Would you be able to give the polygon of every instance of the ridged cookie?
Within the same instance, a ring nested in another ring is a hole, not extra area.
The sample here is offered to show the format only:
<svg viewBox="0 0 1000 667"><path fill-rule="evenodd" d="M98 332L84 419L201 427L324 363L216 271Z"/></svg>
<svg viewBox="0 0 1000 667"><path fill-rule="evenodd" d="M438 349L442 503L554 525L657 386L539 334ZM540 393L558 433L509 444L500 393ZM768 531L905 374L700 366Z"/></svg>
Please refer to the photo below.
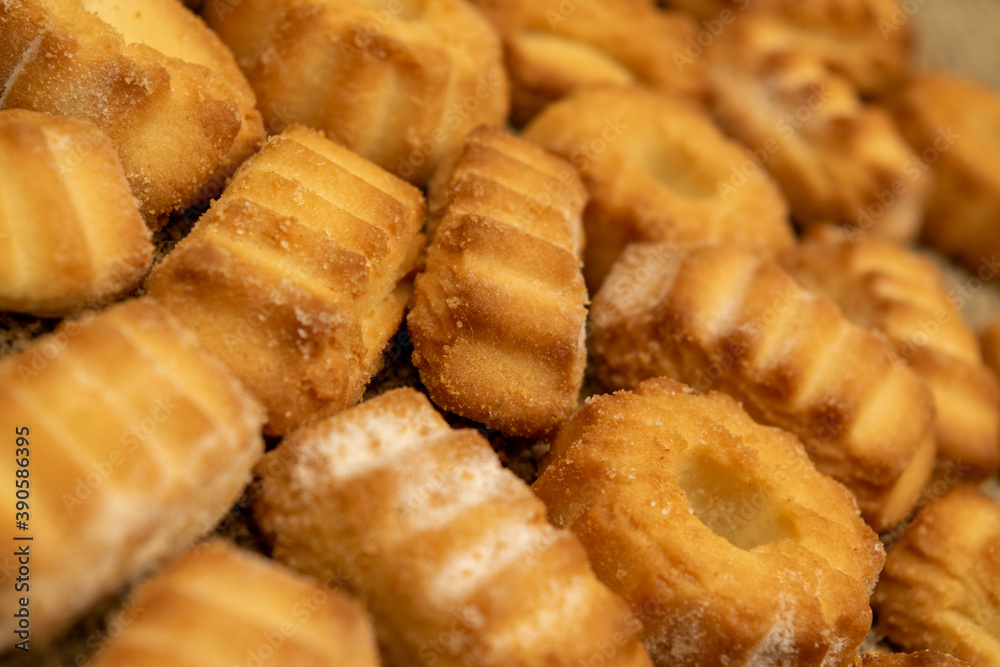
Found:
<svg viewBox="0 0 1000 667"><path fill-rule="evenodd" d="M886 555L875 533L861 520L854 497L842 486L816 471L798 439L790 433L756 424L731 397L714 392L698 396L691 388L664 377L642 382L634 391L593 397L560 431L552 445L550 462L532 488L547 505L550 520L558 527L569 528L580 538L599 577L630 602L644 624L643 640L655 664L665 667L716 665L761 665L834 666L851 664L872 620L867 600Z"/></svg>
<svg viewBox="0 0 1000 667"><path fill-rule="evenodd" d="M5 523L13 532L16 519L28 524L15 535L32 541L5 540L5 550L28 549L26 589L16 590L12 580L0 590L0 601L7 610L2 624L4 648L24 639L14 634L19 598L28 597L31 650L48 643L102 597L183 550L191 541L209 531L244 490L251 469L263 452L261 408L240 383L161 307L146 299L129 301L78 321L67 320L54 333L36 340L23 352L0 361L0 428L10 444L10 456L0 459L0 471L12 487L0 505ZM27 483L17 489L28 508L15 506L14 480Z"/></svg>
<svg viewBox="0 0 1000 667"><path fill-rule="evenodd" d="M148 227L143 222L116 153L106 135L86 121L17 109L0 111L0 309L46 316L62 316L121 298L136 289L151 269L153 248Z"/></svg>
<svg viewBox="0 0 1000 667"><path fill-rule="evenodd" d="M909 650L932 649L946 652L978 666L993 667L1000 665L1000 505L970 486L959 486L920 512L898 541L890 547L885 567L872 599L878 627L893 643Z"/></svg>
<svg viewBox="0 0 1000 667"><path fill-rule="evenodd" d="M822 226L782 258L782 264L801 285L832 300L854 324L882 332L894 346L898 355L911 366L933 392L936 410L934 427L941 476L950 470L952 481L976 482L994 476L1000 466L1000 389L994 376L983 363L975 333L969 328L945 287L941 272L932 262L911 251L871 237L852 239L845 232Z"/></svg>
<svg viewBox="0 0 1000 667"><path fill-rule="evenodd" d="M263 125L251 90L228 50L196 16L175 0L8 0L0 6L0 80L4 81L0 108L19 107L90 120L111 138L146 222L154 228L161 226L171 212L184 209L203 197L203 188L219 190L208 182L224 180L238 164L256 149L263 137Z"/></svg>
<svg viewBox="0 0 1000 667"><path fill-rule="evenodd" d="M259 105L270 131L279 132L293 122L324 130L333 139L388 170L418 185L426 184L441 157L457 147L466 133L480 123L502 123L509 109L509 85L503 63L502 45L494 29L479 12L462 0L395 0L373 3L356 0L243 0L209 3L202 12L209 24L232 50L258 96Z"/></svg>
<svg viewBox="0 0 1000 667"><path fill-rule="evenodd" d="M663 244L636 244L625 251L591 306L592 348L599 378L610 388L632 388L648 377L670 376L703 391L713 388L732 394L755 420L787 429L800 437L819 471L831 476L854 492L865 519L879 532L905 519L929 476L935 457L933 396L914 371L902 363L886 340L849 322L833 303L802 288L779 266L735 247L704 247L686 251Z"/></svg>
<svg viewBox="0 0 1000 667"><path fill-rule="evenodd" d="M242 664L294 665L298 667L327 667L334 664L349 667L378 667L380 663L371 621L363 607L344 593L325 586L258 555L219 539L196 546L170 567L138 585L127 604L141 612L93 663L98 667L229 667Z"/></svg>
<svg viewBox="0 0 1000 667"><path fill-rule="evenodd" d="M238 170L224 194L155 270L147 283L147 290L195 331L205 346L227 363L268 410L267 433L286 433L317 411L337 412L359 401L367 383L382 365L382 349L398 328L412 288L411 277L423 245L424 198L417 189L312 130L296 125L272 139Z"/></svg>
<svg viewBox="0 0 1000 667"><path fill-rule="evenodd" d="M253 516L273 546L273 557L313 576L338 579L366 603L375 621L387 667L404 667L414 664L442 667L500 667L530 665L577 667L598 655L606 666L647 666L651 664L637 637L642 625L623 601L595 578L582 548L573 534L553 528L545 519L545 508L524 483L502 467L487 441L473 430L452 430L420 392L399 388L288 436L257 468L260 480Z"/></svg>
<svg viewBox="0 0 1000 667"><path fill-rule="evenodd" d="M712 111L724 130L753 149L756 165L772 175L789 202L793 218L803 228L829 222L897 242L910 242L918 236L933 178L903 138L891 115L883 109L863 102L851 82L821 58L798 47L785 28L766 17L745 16L728 28L709 52L708 74Z"/></svg>
<svg viewBox="0 0 1000 667"><path fill-rule="evenodd" d="M829 69L847 77L865 97L884 95L910 75L914 50L912 6L901 0L739 0L665 0L667 6L685 10L698 18L702 31L715 38L749 16L766 17L779 25L786 38L794 43L794 49L821 60Z"/></svg>
<svg viewBox="0 0 1000 667"><path fill-rule="evenodd" d="M414 346L413 360L433 401L441 407L512 435L539 436L551 431L576 408L586 362L585 336L587 294L578 263L584 242L580 217L587 194L571 165L497 128L482 125L470 134L459 152L446 160L432 182L429 199L431 243L424 272L418 275L407 326Z"/></svg>

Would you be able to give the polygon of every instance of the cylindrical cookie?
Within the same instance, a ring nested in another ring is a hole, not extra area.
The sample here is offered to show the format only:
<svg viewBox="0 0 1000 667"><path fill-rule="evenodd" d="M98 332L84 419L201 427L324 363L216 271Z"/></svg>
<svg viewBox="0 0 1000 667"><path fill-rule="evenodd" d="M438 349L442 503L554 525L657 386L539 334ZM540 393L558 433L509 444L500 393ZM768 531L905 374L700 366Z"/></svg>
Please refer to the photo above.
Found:
<svg viewBox="0 0 1000 667"><path fill-rule="evenodd" d="M92 124L82 120L18 109L0 111L0 309L46 316L62 316L110 302L135 290L151 269L153 248L150 231L143 221L114 148L107 136Z"/></svg>
<svg viewBox="0 0 1000 667"><path fill-rule="evenodd" d="M331 138L395 174L421 186L427 182L442 156L457 147L465 134L480 123L502 123L509 109L509 87L500 40L492 26L476 9L462 0L395 0L373 3L356 0L242 0L208 3L203 12L207 21L233 51L252 85L270 132L279 132L295 122L326 131Z"/></svg>
<svg viewBox="0 0 1000 667"><path fill-rule="evenodd" d="M684 250L664 244L634 244L625 251L594 300L591 311L592 349L599 378L610 388L632 388L648 377L670 376L690 384L699 390L718 389L734 395L757 421L787 429L801 438L819 471L832 476L855 493L865 519L879 532L906 518L931 472L935 456L933 396L918 376L899 359L886 339L850 323L833 303L802 288L776 264L734 247L706 247Z"/></svg>
<svg viewBox="0 0 1000 667"><path fill-rule="evenodd" d="M516 436L542 436L550 432L577 407L586 361L585 332L587 294L579 264L583 243L581 215L587 194L572 165L498 128L481 126L468 135L460 151L444 162L431 183L429 233L432 237L425 270L416 277L412 307L406 321L414 347L413 360L432 400L442 408Z"/></svg>
<svg viewBox="0 0 1000 667"><path fill-rule="evenodd" d="M897 542L890 547L883 572L872 598L872 606L877 616L877 627L894 643L909 650L928 649L943 651L981 667L1000 666L1000 505L971 486L958 486L920 512Z"/></svg>
<svg viewBox="0 0 1000 667"><path fill-rule="evenodd" d="M236 665L293 665L297 667L378 667L380 663L371 620L361 605L342 592L328 587L258 555L218 539L196 546L170 567L141 583L126 602L136 617L93 663L97 667L232 667Z"/></svg>
<svg viewBox="0 0 1000 667"><path fill-rule="evenodd" d="M1000 465L1000 391L997 381L983 363L976 337L956 306L954 296L946 290L940 270L932 262L909 250L872 237L852 238L849 232L821 226L782 258L782 264L801 285L830 299L857 325L882 332L894 346L899 357L913 368L934 394L935 410L934 434L937 441L939 466L935 476L950 483L980 481L995 475Z"/></svg>
<svg viewBox="0 0 1000 667"><path fill-rule="evenodd" d="M545 520L545 508L522 481L503 468L486 440L473 430L452 430L423 395L411 389L397 389L289 435L256 469L261 478L253 515L273 547L273 557L311 575L327 579L335 578L365 601L375 621L387 666L500 667L519 665L574 667L599 659L603 665L638 667L651 664L638 638L641 623L624 602L595 577L582 547L571 533L554 528Z"/></svg>
<svg viewBox="0 0 1000 667"><path fill-rule="evenodd" d="M0 501L3 521L16 534L3 542L11 553L23 549L26 585L19 591L13 582L0 588L0 602L7 611L1 624L4 648L29 637L15 634L24 628L15 613L24 607L30 618L30 649L48 643L98 599L184 549L194 539L206 533L240 495L264 447L260 432L264 411L233 375L198 345L195 337L157 303L140 298L63 325L16 355L0 360L0 431L10 444L10 455L0 458L0 475L19 485Z"/></svg>

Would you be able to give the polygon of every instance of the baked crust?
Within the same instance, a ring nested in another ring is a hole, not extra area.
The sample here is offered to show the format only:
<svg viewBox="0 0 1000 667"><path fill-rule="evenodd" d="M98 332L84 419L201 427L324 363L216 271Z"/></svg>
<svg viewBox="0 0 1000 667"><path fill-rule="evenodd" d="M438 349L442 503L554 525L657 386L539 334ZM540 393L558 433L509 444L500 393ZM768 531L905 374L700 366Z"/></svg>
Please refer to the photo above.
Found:
<svg viewBox="0 0 1000 667"><path fill-rule="evenodd" d="M600 2L567 3L560 0L473 0L494 25L503 38L512 86L512 122L521 126L543 108L576 89L603 84L621 85L636 84L645 85L671 95L702 101L706 92L703 60L678 59L698 33L695 23L683 13L658 11L650 0L604 0Z"/></svg>
<svg viewBox="0 0 1000 667"><path fill-rule="evenodd" d="M600 579L630 602L644 622L644 642L656 665L850 665L871 624L868 599L885 556L878 538L859 516L856 501L844 487L816 471L798 440L788 432L757 425L730 396L714 392L698 396L692 389L665 377L643 381L635 390L592 398L560 431L552 446L551 461L533 487L548 508L550 520L558 527L569 528L580 538Z"/></svg>
<svg viewBox="0 0 1000 667"><path fill-rule="evenodd" d="M44 316L63 316L121 298L136 289L151 269L153 249L150 232L140 215L116 153L107 137L89 122L18 109L0 111L0 309Z"/></svg>
<svg viewBox="0 0 1000 667"><path fill-rule="evenodd" d="M580 91L544 110L525 130L523 137L567 159L580 171L591 197L583 217L587 242L584 270L590 292L595 293L616 258L628 243L641 241L716 242L745 246L767 258L792 246L794 237L787 219L787 206L776 185L760 168L747 175L739 171L743 163L754 164L743 147L727 138L703 111L671 97L636 87L606 87ZM744 178L733 187L728 184L734 173Z"/></svg>
<svg viewBox="0 0 1000 667"><path fill-rule="evenodd" d="M830 222L898 242L911 242L919 233L923 210L933 179L904 140L891 117L884 109L863 103L849 80L828 68L820 58L798 48L781 23L766 16L745 16L728 28L709 52L708 77L714 115L726 131L756 151L757 163L770 172L788 200L793 218L804 228Z"/></svg>
<svg viewBox="0 0 1000 667"><path fill-rule="evenodd" d="M128 604L141 612L93 663L99 667L188 667L250 663L252 659L265 663L314 667L341 665L353 667L378 667L380 663L371 621L363 607L344 593L304 577L268 559L219 539L196 546L170 567L138 585Z"/></svg>
<svg viewBox="0 0 1000 667"><path fill-rule="evenodd" d="M913 370L902 363L886 340L850 323L833 303L802 288L777 265L734 247L704 247L685 251L663 244L635 244L624 252L591 306L592 350L599 378L611 389L636 387L645 378L669 375L702 391L713 388L732 394L757 421L785 428L801 438L818 469L844 484L856 495L864 518L879 532L907 517L931 471L935 452L933 396Z"/></svg>
<svg viewBox="0 0 1000 667"><path fill-rule="evenodd" d="M995 223L1000 217L1000 98L995 91L973 81L943 72L929 72L914 76L890 103L902 133L922 158L921 167L931 170L935 177L935 186L927 205L922 238L928 245L945 254L959 257L972 272L984 279L993 278L997 272L996 253L1000 251L1000 230Z"/></svg>
<svg viewBox="0 0 1000 667"><path fill-rule="evenodd" d="M713 36L750 16L766 17L780 24L797 50L820 60L830 70L848 78L864 96L880 97L904 80L910 73L914 44L910 13L904 10L902 0L812 0L808 3L797 0L666 0L666 5L692 13Z"/></svg>
<svg viewBox="0 0 1000 667"><path fill-rule="evenodd" d="M267 434L284 434L308 419L345 409L359 401L368 381L381 368L383 348L399 327L412 289L412 275L423 247L424 198L417 189L317 133L295 125L267 142L261 151L241 166L223 195L157 268L147 282L147 290L198 334L204 346L225 361L268 409Z"/></svg>
<svg viewBox="0 0 1000 667"><path fill-rule="evenodd" d="M851 239L845 232L822 226L782 258L783 265L801 285L832 300L854 324L882 332L894 346L898 355L912 367L934 394L936 412L934 432L938 447L939 469L936 474L957 481L976 482L994 476L1000 466L1000 389L995 378L983 363L975 333L968 326L946 290L941 272L932 262L907 249L870 237Z"/></svg>
<svg viewBox="0 0 1000 667"><path fill-rule="evenodd" d="M908 650L931 649L943 651L976 665L1000 665L1000 506L971 486L958 486L920 512L899 540L890 547L884 570L872 599L878 627L896 644Z"/></svg>
<svg viewBox="0 0 1000 667"><path fill-rule="evenodd" d="M191 541L209 531L239 496L264 448L260 433L264 411L222 364L198 346L195 337L153 301L139 298L94 315L63 323L54 333L38 339L22 353L0 360L0 427L13 438L16 428L28 427L30 509L29 542L6 541L10 550L30 544L30 648L43 647L103 596L186 548ZM6 613L2 624L4 649L18 641L14 616ZM0 591L0 603L16 611L20 594L11 584ZM15 526L15 498L13 492L0 505L7 525ZM12 452L0 462L0 472L13 481L18 466Z"/></svg>
<svg viewBox="0 0 1000 667"><path fill-rule="evenodd" d="M529 664L574 667L600 653L608 666L651 664L637 637L641 625L624 602L596 579L579 542L569 532L557 530L546 521L544 506L517 477L503 468L486 440L473 430L452 430L420 392L399 388L290 435L257 466L260 481L253 516L273 546L273 557L299 570L326 579L336 578L365 601L375 620L387 665L433 664L448 667Z"/></svg>
<svg viewBox="0 0 1000 667"><path fill-rule="evenodd" d="M541 436L550 432L577 407L586 361L585 330L587 294L578 263L583 245L581 215L587 195L572 165L498 128L482 126L470 133L458 154L445 161L431 184L429 234L433 236L424 272L417 276L412 308L406 320L414 348L412 358L433 401L442 408L516 436Z"/></svg>
<svg viewBox="0 0 1000 667"><path fill-rule="evenodd" d="M106 133L114 145L143 215L151 228L161 227L170 212L184 209L200 200L204 187L213 188L210 182L224 180L242 160L255 151L264 135L260 114L254 109L254 95L225 46L196 16L174 0L134 0L126 4L115 0L11 0L0 6L0 29L6 37L0 48L0 80L5 81L0 107L18 107L89 120Z"/></svg>
<svg viewBox="0 0 1000 667"><path fill-rule="evenodd" d="M387 3L369 3L358 0L243 0L237 3L210 3L203 12L209 24L231 48L254 89L269 130L279 132L293 122L324 130L331 138L386 169L420 186L427 182L441 157L457 147L466 133L481 123L502 123L509 110L509 88L499 36L481 14L461 0L397 0Z"/></svg>

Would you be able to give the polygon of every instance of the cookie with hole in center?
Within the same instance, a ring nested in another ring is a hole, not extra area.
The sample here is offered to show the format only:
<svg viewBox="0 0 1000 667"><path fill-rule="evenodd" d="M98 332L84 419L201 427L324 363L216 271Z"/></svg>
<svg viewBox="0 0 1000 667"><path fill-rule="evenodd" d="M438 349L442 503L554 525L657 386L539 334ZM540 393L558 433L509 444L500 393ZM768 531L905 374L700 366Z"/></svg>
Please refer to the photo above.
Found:
<svg viewBox="0 0 1000 667"><path fill-rule="evenodd" d="M860 517L855 500L843 486L815 470L799 441L790 433L755 423L730 396L714 392L703 395L673 380L655 377L628 391L593 398L563 426L553 443L546 468L532 487L548 507L549 518L556 526L569 528L580 538L599 577L630 602L644 624L643 640L656 665L850 665L868 630L871 616L867 601L885 557L880 541Z"/></svg>

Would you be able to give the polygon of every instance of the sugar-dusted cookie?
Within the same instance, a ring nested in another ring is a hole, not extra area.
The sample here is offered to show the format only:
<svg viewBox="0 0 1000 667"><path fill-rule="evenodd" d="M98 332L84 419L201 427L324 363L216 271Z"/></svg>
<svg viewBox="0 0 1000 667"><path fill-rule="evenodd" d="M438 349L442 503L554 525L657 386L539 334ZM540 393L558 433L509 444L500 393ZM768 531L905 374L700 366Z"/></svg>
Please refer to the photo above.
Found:
<svg viewBox="0 0 1000 667"><path fill-rule="evenodd" d="M502 123L509 109L509 87L500 39L485 17L463 0L394 0L374 3L360 0L232 0L207 4L203 11L206 20L232 50L258 96L259 106L270 130L277 133L293 122L324 130L333 139L388 170L422 186L429 178L442 156L457 147L466 133L480 123Z"/></svg>
<svg viewBox="0 0 1000 667"><path fill-rule="evenodd" d="M935 455L933 396L916 373L902 362L886 339L852 324L833 303L804 289L776 263L759 259L748 251L733 247L704 247L685 250L663 244L634 244L625 251L594 300L591 311L592 348L599 378L611 388L632 388L648 377L670 376L703 391L713 388L732 394L755 420L787 429L800 437L819 471L833 477L854 492L865 519L879 532L901 521L908 515L930 474Z"/></svg>
<svg viewBox="0 0 1000 667"><path fill-rule="evenodd" d="M459 152L445 160L430 186L430 232L433 236L424 272L417 277L408 328L414 347L413 359L432 400L445 409L514 435L540 436L550 432L577 407L586 362L585 327L587 294L579 264L583 243L581 216L587 193L572 165L498 128L482 126L469 134Z"/></svg>
<svg viewBox="0 0 1000 667"><path fill-rule="evenodd" d="M225 361L268 409L268 433L286 433L318 410L339 411L359 401L367 383L382 365L382 349L398 328L412 288L412 273L423 247L424 198L417 189L318 133L298 125L273 138L239 169L223 195L154 271L146 289L197 333L205 347Z"/></svg>
<svg viewBox="0 0 1000 667"><path fill-rule="evenodd" d="M258 146L263 137L262 119L254 106L254 95L227 48L196 16L175 0L10 0L0 5L0 80L6 81L0 107L19 107L90 120L112 140L147 223L159 228L172 211L184 209L204 197L203 190L211 179L221 181Z"/></svg>
<svg viewBox="0 0 1000 667"><path fill-rule="evenodd" d="M37 339L23 352L0 360L0 428L10 453L0 459L0 473L12 485L0 504L3 522L10 528L3 542L9 554L23 548L26 579L19 590L12 579L0 589L0 602L7 611L1 625L4 649L27 637L32 650L49 642L93 604L133 578L185 549L191 541L210 531L243 490L251 469L263 452L261 407L221 362L207 354L167 311L147 298L129 301L78 321L68 320L51 334ZM13 615L22 607L28 608L30 637L18 636L19 619Z"/></svg>
<svg viewBox="0 0 1000 667"><path fill-rule="evenodd" d="M931 649L943 651L976 665L987 667L1000 665L1000 505L971 486L958 486L920 512L899 539L890 547L885 566L872 599L878 627L895 644L908 650Z"/></svg>
<svg viewBox="0 0 1000 667"><path fill-rule="evenodd" d="M841 485L817 471L795 435L756 424L733 398L713 391L699 396L691 388L666 378L652 378L633 390L593 398L563 426L553 443L548 466L532 487L547 505L550 520L558 527L569 528L580 538L600 579L628 600L644 622L643 641L656 665L670 667L786 665L841 666L850 664L872 621L868 598L886 555L876 535L860 518L854 497Z"/></svg>
<svg viewBox="0 0 1000 667"><path fill-rule="evenodd" d="M400 667L416 664L443 667L507 667L514 664L577 667L597 656L610 667L651 665L639 639L641 620L595 576L576 537L547 523L543 505L522 481L502 467L485 438L471 430L452 430L423 395L411 389L397 389L292 434L258 464L259 485L253 516L273 546L273 557L316 577L336 577L366 603L375 621L387 666Z"/></svg>
<svg viewBox="0 0 1000 667"><path fill-rule="evenodd" d="M138 585L128 604L141 612L93 663L98 667L230 667L243 664L293 665L297 667L378 667L380 663L371 621L363 607L349 596L258 555L221 540L211 540L195 547L170 567Z"/></svg>
<svg viewBox="0 0 1000 667"><path fill-rule="evenodd" d="M115 151L107 136L87 121L18 109L0 111L0 309L46 316L61 316L121 298L136 289L151 269L153 248L148 227L143 222Z"/></svg>

